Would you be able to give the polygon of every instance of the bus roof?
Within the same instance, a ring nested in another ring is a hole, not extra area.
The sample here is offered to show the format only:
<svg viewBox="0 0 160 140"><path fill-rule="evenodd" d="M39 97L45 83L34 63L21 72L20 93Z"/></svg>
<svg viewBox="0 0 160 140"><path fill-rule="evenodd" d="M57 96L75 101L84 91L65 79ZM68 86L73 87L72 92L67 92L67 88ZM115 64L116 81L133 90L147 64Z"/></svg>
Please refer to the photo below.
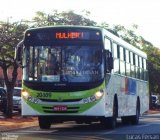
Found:
<svg viewBox="0 0 160 140"><path fill-rule="evenodd" d="M51 29L55 29L53 28L57 29L55 28L59 29L57 28L61 29L65 28L63 29L68 28L73 28L77 29L75 28L84 29L90 29L102 31L102 28L94 26L85 26L71 25L58 25L54 26L50 26L40 27L27 29L26 32L28 31L41 30L45 30L49 29L47 30Z"/></svg>

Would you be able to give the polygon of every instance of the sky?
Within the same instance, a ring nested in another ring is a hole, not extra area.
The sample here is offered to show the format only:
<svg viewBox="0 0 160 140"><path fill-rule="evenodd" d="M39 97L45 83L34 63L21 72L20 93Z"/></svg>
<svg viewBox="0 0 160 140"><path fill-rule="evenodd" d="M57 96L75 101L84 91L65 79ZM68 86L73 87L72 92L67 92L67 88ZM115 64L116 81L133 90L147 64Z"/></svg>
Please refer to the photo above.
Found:
<svg viewBox="0 0 160 140"><path fill-rule="evenodd" d="M35 12L37 11L41 11L47 13L47 14L52 13L53 10L58 10L58 12L66 11L71 10L78 14L82 14L81 10L86 10L91 12L89 18L97 22L98 23L105 22L112 26L113 25L119 24L125 26L126 28L130 28L133 24L137 24L138 25L138 29L137 33L153 44L156 47L160 48L160 0L1 0L0 11L0 21L6 21L10 22L15 21L20 21L23 19L31 19L35 16Z"/></svg>

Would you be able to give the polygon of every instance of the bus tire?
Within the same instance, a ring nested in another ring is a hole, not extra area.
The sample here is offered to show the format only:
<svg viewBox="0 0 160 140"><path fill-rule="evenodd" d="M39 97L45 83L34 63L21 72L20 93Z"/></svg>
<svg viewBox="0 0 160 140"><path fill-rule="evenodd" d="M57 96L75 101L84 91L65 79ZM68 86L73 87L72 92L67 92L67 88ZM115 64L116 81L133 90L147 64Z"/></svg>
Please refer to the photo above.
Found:
<svg viewBox="0 0 160 140"><path fill-rule="evenodd" d="M118 102L114 101L113 108L113 113L112 117L106 117L108 118L105 117L101 120L103 121L101 121L104 126L109 129L115 129L117 122L117 114L118 116L117 111L118 113L117 107L117 103Z"/></svg>
<svg viewBox="0 0 160 140"><path fill-rule="evenodd" d="M140 103L138 98L136 108L136 115L132 116L131 117L131 122L133 125L137 125L139 123L140 109Z"/></svg>
<svg viewBox="0 0 160 140"><path fill-rule="evenodd" d="M84 122L85 121L77 120L76 123L79 124L83 124Z"/></svg>
<svg viewBox="0 0 160 140"><path fill-rule="evenodd" d="M51 119L48 117L43 116L39 116L38 118L39 126L41 129L49 129L51 126Z"/></svg>
<svg viewBox="0 0 160 140"><path fill-rule="evenodd" d="M122 124L124 124L125 125L130 124L130 117L126 116L127 117L121 117Z"/></svg>
<svg viewBox="0 0 160 140"><path fill-rule="evenodd" d="M113 113L112 118L111 116L108 120L108 128L113 129L115 129L117 123L118 109L118 105L117 98L115 98L113 105Z"/></svg>

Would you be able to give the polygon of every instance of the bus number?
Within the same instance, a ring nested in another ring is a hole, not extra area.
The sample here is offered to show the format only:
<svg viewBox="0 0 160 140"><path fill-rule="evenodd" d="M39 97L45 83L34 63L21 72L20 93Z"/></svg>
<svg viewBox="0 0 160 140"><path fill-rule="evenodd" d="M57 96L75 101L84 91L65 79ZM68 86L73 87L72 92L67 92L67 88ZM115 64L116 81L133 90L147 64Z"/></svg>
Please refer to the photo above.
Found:
<svg viewBox="0 0 160 140"><path fill-rule="evenodd" d="M39 92L41 93L37 93L37 97L40 98L50 98L51 97L51 93L45 93Z"/></svg>

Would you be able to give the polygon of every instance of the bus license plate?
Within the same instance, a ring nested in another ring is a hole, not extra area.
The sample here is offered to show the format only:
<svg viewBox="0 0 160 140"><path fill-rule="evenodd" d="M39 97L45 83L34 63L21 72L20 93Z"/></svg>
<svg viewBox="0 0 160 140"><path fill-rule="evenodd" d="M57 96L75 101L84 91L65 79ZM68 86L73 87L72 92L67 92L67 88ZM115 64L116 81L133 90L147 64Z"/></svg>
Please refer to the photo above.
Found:
<svg viewBox="0 0 160 140"><path fill-rule="evenodd" d="M63 111L67 111L67 106L54 106L53 109L55 111L60 111L58 112Z"/></svg>

